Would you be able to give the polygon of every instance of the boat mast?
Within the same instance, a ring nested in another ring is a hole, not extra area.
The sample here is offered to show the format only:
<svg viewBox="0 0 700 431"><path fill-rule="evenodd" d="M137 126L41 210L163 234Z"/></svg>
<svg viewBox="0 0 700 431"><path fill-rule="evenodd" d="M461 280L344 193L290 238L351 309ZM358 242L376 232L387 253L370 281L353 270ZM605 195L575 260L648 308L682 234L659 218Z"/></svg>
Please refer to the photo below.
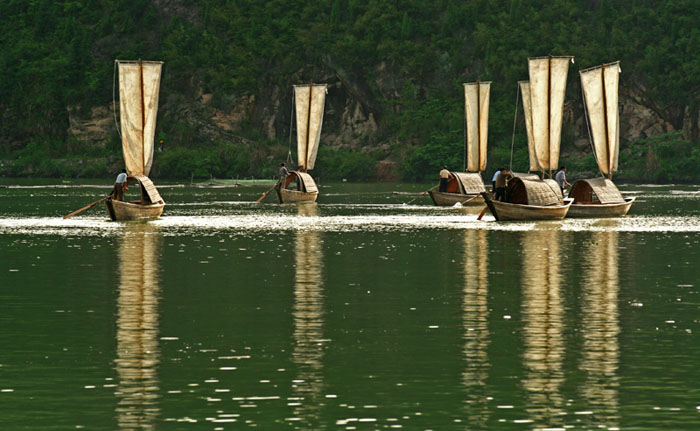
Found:
<svg viewBox="0 0 700 431"><path fill-rule="evenodd" d="M551 74L551 55L548 55L548 88L547 115L547 143L548 153L547 151L548 163L547 161L549 171L548 174L550 179L552 178L551 155L551 93L552 89ZM544 179L544 168L542 174Z"/></svg>
<svg viewBox="0 0 700 431"><path fill-rule="evenodd" d="M603 101L603 111L606 146L607 150L607 158L606 162L608 171L608 178L612 181L612 167L610 163L611 156L611 152L609 134L608 128L607 105L607 100L605 78L605 72L606 64L603 64L601 68L602 93Z"/></svg>
<svg viewBox="0 0 700 431"><path fill-rule="evenodd" d="M145 149L144 145L145 139L145 113L144 90L143 67L142 61L140 58L138 62L139 66L140 88L141 116L141 143L142 147L141 151L142 159L142 167L141 174L143 175L145 172Z"/></svg>
<svg viewBox="0 0 700 431"><path fill-rule="evenodd" d="M477 130L477 140L476 145L478 154L477 159L478 159L477 164L477 172L479 172L479 168L481 165L481 152L480 148L481 146L480 137L481 139L480 130L480 113L481 109L480 90L480 79L477 79L477 104L476 108L477 112L476 118Z"/></svg>
<svg viewBox="0 0 700 431"><path fill-rule="evenodd" d="M309 87L309 94L308 105L307 118L306 133L305 154L305 158L303 168L305 172L306 170L309 157L308 151L309 151L310 128L311 110L312 100L313 83L311 83Z"/></svg>

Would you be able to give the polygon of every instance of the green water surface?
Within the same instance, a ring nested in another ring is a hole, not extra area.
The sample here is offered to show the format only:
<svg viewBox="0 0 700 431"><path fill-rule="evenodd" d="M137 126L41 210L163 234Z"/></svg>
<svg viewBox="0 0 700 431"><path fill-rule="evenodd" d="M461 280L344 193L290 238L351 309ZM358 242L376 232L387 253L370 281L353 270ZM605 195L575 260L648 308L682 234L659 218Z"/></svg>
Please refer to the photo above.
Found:
<svg viewBox="0 0 700 431"><path fill-rule="evenodd" d="M478 210L432 207L428 198L402 205L430 185L364 184L327 184L314 205L278 205L271 194L263 204L251 204L267 187L196 187L165 184L159 189L167 204L162 219L145 223L112 223L101 205L66 221L60 217L106 194L109 187L4 179L2 184L22 186L0 189L0 430L130 430L134 429L193 430L322 430L520 430L545 429L700 430L700 245L700 197L691 186L622 186L625 195L638 196L629 216L616 220L567 220L555 222L497 223L488 215L478 222Z"/></svg>

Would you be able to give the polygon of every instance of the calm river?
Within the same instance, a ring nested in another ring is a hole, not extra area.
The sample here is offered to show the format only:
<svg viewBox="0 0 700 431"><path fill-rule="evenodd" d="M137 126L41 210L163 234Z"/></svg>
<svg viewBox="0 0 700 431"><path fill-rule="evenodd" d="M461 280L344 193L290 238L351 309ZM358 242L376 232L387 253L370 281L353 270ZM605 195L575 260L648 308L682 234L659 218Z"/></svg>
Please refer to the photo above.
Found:
<svg viewBox="0 0 700 431"><path fill-rule="evenodd" d="M533 430L700 430L700 193L687 186L622 186L623 193L638 196L629 216L615 220L567 220L559 222L497 223L489 215L477 222L478 211L433 207L427 196L410 205L402 205L429 185L329 184L322 188L318 205L279 206L271 194L263 204L252 203L267 187L160 187L167 204L163 218L149 223L111 223L102 204L66 221L60 217L97 199L107 188L3 179L3 184L22 184L0 189L0 430L121 430L144 429L183 430L328 430Z"/></svg>

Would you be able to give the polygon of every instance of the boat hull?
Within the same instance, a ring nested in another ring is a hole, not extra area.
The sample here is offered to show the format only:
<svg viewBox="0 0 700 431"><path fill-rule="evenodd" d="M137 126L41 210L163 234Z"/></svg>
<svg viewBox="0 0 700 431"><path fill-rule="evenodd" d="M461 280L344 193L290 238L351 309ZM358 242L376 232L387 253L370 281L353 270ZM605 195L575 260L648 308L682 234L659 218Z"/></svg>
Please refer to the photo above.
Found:
<svg viewBox="0 0 700 431"><path fill-rule="evenodd" d="M482 193L489 209L497 221L538 220L560 220L565 218L572 204L573 199L564 199L564 205L553 205L545 206L518 204L509 203L492 200L487 196Z"/></svg>
<svg viewBox="0 0 700 431"><path fill-rule="evenodd" d="M431 198L436 206L452 206L458 203L471 206L480 205L484 205L484 199L481 195L452 193L433 191L429 192Z"/></svg>
<svg viewBox="0 0 700 431"><path fill-rule="evenodd" d="M312 202L316 201L318 195L318 191L314 192L306 192L286 189L282 188L283 189L275 189L280 203Z"/></svg>
<svg viewBox="0 0 700 431"><path fill-rule="evenodd" d="M566 217L569 218L601 218L620 217L626 215L629 211L631 206L635 200L635 196L630 198L625 198L625 202L612 204L602 204L598 203L594 204L586 204L576 203L572 204Z"/></svg>
<svg viewBox="0 0 700 431"><path fill-rule="evenodd" d="M112 221L118 221L141 220L154 219L160 217L163 211L165 204L163 203L143 205L139 203L119 201L108 199L105 203L109 216Z"/></svg>

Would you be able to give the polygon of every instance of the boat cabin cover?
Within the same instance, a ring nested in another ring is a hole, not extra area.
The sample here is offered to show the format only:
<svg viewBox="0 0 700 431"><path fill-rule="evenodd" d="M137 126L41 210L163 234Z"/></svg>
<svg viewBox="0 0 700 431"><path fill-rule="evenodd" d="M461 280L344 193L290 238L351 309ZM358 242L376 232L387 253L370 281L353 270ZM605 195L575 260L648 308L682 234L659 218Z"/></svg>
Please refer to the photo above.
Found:
<svg viewBox="0 0 700 431"><path fill-rule="evenodd" d="M559 205L563 205L563 197L561 189L555 180L547 179L543 179L529 177L517 177L513 178L509 181L507 194L509 203L525 205L535 205L540 206Z"/></svg>
<svg viewBox="0 0 700 431"><path fill-rule="evenodd" d="M450 172L450 176L448 180L447 193L461 194L476 195L486 191L480 174L476 173L454 172Z"/></svg>
<svg viewBox="0 0 700 431"><path fill-rule="evenodd" d="M575 182L568 196L574 199L575 204L595 202L593 197L596 197L599 203L604 204L623 203L625 200L618 189L612 181L606 178L597 178L593 179L579 180Z"/></svg>

